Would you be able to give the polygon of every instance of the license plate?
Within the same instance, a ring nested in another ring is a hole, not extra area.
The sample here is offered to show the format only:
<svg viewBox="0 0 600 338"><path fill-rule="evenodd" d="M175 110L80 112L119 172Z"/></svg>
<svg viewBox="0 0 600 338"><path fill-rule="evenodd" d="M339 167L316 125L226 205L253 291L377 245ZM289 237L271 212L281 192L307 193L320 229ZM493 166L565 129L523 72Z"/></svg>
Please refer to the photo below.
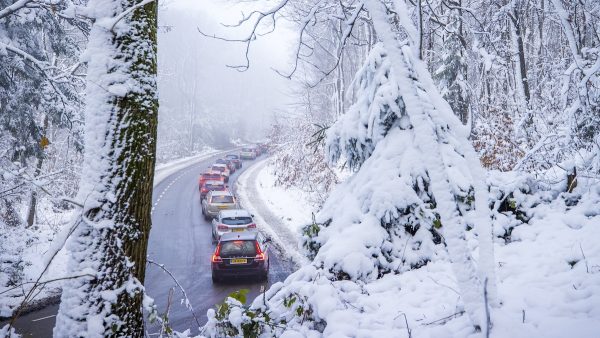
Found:
<svg viewBox="0 0 600 338"><path fill-rule="evenodd" d="M217 207L220 209L226 209L230 206L224 205L222 205Z"/></svg>
<svg viewBox="0 0 600 338"><path fill-rule="evenodd" d="M230 262L232 264L245 264L247 263L247 259L243 258L240 258L236 259L231 259Z"/></svg>
<svg viewBox="0 0 600 338"><path fill-rule="evenodd" d="M232 232L242 232L246 229L242 228L234 228L233 227Z"/></svg>

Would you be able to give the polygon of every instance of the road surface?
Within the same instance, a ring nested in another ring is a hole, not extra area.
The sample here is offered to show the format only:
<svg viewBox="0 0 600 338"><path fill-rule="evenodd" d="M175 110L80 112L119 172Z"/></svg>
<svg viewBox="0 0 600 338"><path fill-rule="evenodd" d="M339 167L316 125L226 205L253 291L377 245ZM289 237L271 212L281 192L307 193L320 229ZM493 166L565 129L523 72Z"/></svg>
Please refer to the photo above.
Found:
<svg viewBox="0 0 600 338"><path fill-rule="evenodd" d="M148 254L151 260L163 265L186 291L200 325L204 325L206 321L206 311L218 303L222 302L227 295L234 291L245 288L250 290L248 301L258 296L263 285L267 288L273 283L285 279L293 270L293 266L288 260L282 259L277 251L271 250L270 274L268 282L261 282L251 279L242 279L222 284L213 284L211 279L210 258L214 250L214 246L211 241L210 222L205 220L201 213L199 193L197 184L198 176L218 157L212 157L173 174L165 179L154 188L152 217L153 225L150 236ZM146 274L146 286L149 295L153 297L160 313L164 312L167 306L170 290L173 289L169 313L169 321L172 328L179 331L191 329L192 333L198 333L198 325L191 312L182 300L184 297L171 276L155 265L149 263ZM58 305L53 305L40 310L21 316L16 326L19 333L26 337L51 337ZM233 175L230 182L232 186L240 173L250 165L252 161L244 161L244 167ZM152 332L157 328L149 323L147 330ZM0 323L1 327L6 323Z"/></svg>

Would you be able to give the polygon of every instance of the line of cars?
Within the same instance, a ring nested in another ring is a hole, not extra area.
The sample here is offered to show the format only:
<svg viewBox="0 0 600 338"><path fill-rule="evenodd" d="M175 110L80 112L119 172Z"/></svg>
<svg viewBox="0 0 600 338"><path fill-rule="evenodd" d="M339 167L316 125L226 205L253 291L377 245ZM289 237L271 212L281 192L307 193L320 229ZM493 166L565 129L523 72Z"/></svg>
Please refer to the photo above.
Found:
<svg viewBox="0 0 600 338"><path fill-rule="evenodd" d="M245 210L241 209L235 196L228 185L230 176L237 170L242 168L244 159L255 159L267 151L267 147L263 145L255 145L242 148L239 154L230 154L216 161L206 172L201 174L199 180L200 197L203 217L207 220L211 220L211 235L213 243L216 247L211 259L212 280L215 284L229 277L252 276L258 277L262 280L267 280L269 272L269 265L268 245L270 238L263 236L258 230L252 214Z"/></svg>

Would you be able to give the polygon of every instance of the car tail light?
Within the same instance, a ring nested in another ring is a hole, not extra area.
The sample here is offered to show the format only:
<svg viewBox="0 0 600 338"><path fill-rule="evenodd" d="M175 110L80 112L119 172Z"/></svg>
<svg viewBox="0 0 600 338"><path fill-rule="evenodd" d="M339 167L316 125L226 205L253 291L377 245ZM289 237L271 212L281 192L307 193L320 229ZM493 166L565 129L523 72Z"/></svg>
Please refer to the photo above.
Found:
<svg viewBox="0 0 600 338"><path fill-rule="evenodd" d="M265 255L262 251L258 243L259 242L255 242L255 246L257 254L255 257L255 261L264 261L265 259Z"/></svg>
<svg viewBox="0 0 600 338"><path fill-rule="evenodd" d="M229 227L228 226L223 224L219 224L217 227L218 230L221 231L225 231L229 230Z"/></svg>
<svg viewBox="0 0 600 338"><path fill-rule="evenodd" d="M220 252L221 246L222 245L218 244L214 253L211 260L214 263L220 263L222 262L222 258L220 256Z"/></svg>
<svg viewBox="0 0 600 338"><path fill-rule="evenodd" d="M247 228L254 228L252 229L256 228L256 224L254 223L252 223L248 225Z"/></svg>

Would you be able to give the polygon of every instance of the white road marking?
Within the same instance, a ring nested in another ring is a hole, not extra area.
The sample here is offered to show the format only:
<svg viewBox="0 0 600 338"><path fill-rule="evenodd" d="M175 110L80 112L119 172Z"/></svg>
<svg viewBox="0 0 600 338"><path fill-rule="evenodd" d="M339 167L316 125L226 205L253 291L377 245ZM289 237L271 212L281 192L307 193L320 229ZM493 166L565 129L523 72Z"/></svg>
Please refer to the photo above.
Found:
<svg viewBox="0 0 600 338"><path fill-rule="evenodd" d="M49 316L43 317L31 320L33 321L31 322L35 322L51 318L57 316L55 315L51 315Z"/></svg>

